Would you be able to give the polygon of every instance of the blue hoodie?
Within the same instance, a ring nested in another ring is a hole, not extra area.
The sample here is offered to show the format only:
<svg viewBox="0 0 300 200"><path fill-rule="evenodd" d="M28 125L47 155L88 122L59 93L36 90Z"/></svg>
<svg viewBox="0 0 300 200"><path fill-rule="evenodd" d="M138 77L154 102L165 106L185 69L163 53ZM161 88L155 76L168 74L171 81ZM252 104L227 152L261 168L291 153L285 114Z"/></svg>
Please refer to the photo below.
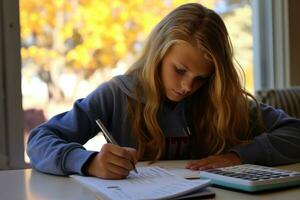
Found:
<svg viewBox="0 0 300 200"><path fill-rule="evenodd" d="M95 122L99 117L120 146L137 147L137 143L132 136L126 104L126 96L134 98L133 92L136 82L133 77L126 75L120 75L101 85L93 92L85 98L77 100L71 110L57 115L52 118L47 122L32 130L28 140L27 152L31 160L32 167L42 172L59 175L78 174L84 175L83 167L89 159L95 152L86 150L83 146L87 141L97 135L100 130ZM260 107L262 114L264 124L267 129L266 133L260 133L253 129L252 134L253 139L250 143L240 145L233 147L230 151L236 152L240 157L243 163L249 163L267 165L273 165L286 164L300 161L300 120L290 117L281 110L273 108L269 106L261 104ZM188 126L187 118L185 112L185 100L171 107L166 104L162 105L158 113L158 121L166 139L166 154L164 159L189 159L188 143L189 144L188 136L185 130Z"/></svg>

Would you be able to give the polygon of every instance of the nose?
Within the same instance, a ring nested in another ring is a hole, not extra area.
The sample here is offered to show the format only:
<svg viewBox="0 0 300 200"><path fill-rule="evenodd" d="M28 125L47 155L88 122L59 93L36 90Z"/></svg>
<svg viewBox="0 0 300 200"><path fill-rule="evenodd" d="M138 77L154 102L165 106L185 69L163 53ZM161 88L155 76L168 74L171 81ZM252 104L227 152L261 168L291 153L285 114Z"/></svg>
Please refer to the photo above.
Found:
<svg viewBox="0 0 300 200"><path fill-rule="evenodd" d="M182 92L184 95L188 94L192 91L192 87L193 85L192 81L188 80L184 80L181 82Z"/></svg>

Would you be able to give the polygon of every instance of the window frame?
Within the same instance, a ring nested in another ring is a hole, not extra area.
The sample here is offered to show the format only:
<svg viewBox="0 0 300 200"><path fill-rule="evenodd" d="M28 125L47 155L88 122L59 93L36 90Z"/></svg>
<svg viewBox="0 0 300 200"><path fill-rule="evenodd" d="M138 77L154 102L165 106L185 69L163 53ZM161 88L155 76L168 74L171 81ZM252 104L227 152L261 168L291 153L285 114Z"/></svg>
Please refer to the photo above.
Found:
<svg viewBox="0 0 300 200"><path fill-rule="evenodd" d="M27 166L24 161L23 118L22 102L21 79L21 66L20 43L19 9L19 0L1 0L0 3L1 15L0 32L0 59L1 67L0 72L1 80L0 87L1 85L0 94L1 98L0 103L0 116L1 122L0 131L1 147L0 151L1 159L1 168L14 169L23 168Z"/></svg>
<svg viewBox="0 0 300 200"><path fill-rule="evenodd" d="M290 74L289 29L288 1L284 0L252 0L253 22L253 37L254 69L254 84L255 90L274 88L282 88L290 86L290 79L289 74Z"/></svg>
<svg viewBox="0 0 300 200"><path fill-rule="evenodd" d="M4 112L5 107L4 104L4 78L3 73L4 75L4 70L3 65L4 67L3 54L3 48L2 50L3 45L2 26L3 28L2 21L1 19L0 22L0 169L6 169L7 167L7 156L6 145L5 140L6 142L5 129L5 124L4 119L5 121ZM0 1L1 2L0 6L0 10L2 11L2 1ZM2 13L1 11L0 13L0 17L2 20Z"/></svg>

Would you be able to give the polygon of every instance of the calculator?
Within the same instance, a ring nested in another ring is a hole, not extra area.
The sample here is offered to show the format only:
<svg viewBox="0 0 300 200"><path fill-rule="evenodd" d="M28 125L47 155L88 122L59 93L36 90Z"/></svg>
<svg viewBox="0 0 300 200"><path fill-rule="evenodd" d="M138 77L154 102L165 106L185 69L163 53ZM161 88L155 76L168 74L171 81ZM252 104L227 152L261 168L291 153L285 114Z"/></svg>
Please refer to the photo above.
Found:
<svg viewBox="0 0 300 200"><path fill-rule="evenodd" d="M214 185L229 188L250 192L254 192L273 189L286 187L300 185L300 172L279 169L275 168L249 164L242 164L244 165L239 165L221 168L212 169L200 172L200 178L206 178L210 179Z"/></svg>

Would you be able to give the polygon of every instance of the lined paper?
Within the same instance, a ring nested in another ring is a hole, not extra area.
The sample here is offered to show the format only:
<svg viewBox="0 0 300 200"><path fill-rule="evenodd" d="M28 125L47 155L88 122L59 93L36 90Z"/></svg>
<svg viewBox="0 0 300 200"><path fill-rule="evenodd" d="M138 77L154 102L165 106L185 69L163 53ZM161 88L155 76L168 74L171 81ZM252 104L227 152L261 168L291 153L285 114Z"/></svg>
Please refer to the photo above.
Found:
<svg viewBox="0 0 300 200"><path fill-rule="evenodd" d="M210 180L194 179L196 180L187 180L162 168L158 167L138 167L139 174L134 173L130 173L126 179L116 180L106 180L94 177L87 177L76 175L70 176L88 187L101 197L105 199L122 199L126 200L151 199L167 199L184 195L185 194L189 194L195 191L205 187L209 185Z"/></svg>

